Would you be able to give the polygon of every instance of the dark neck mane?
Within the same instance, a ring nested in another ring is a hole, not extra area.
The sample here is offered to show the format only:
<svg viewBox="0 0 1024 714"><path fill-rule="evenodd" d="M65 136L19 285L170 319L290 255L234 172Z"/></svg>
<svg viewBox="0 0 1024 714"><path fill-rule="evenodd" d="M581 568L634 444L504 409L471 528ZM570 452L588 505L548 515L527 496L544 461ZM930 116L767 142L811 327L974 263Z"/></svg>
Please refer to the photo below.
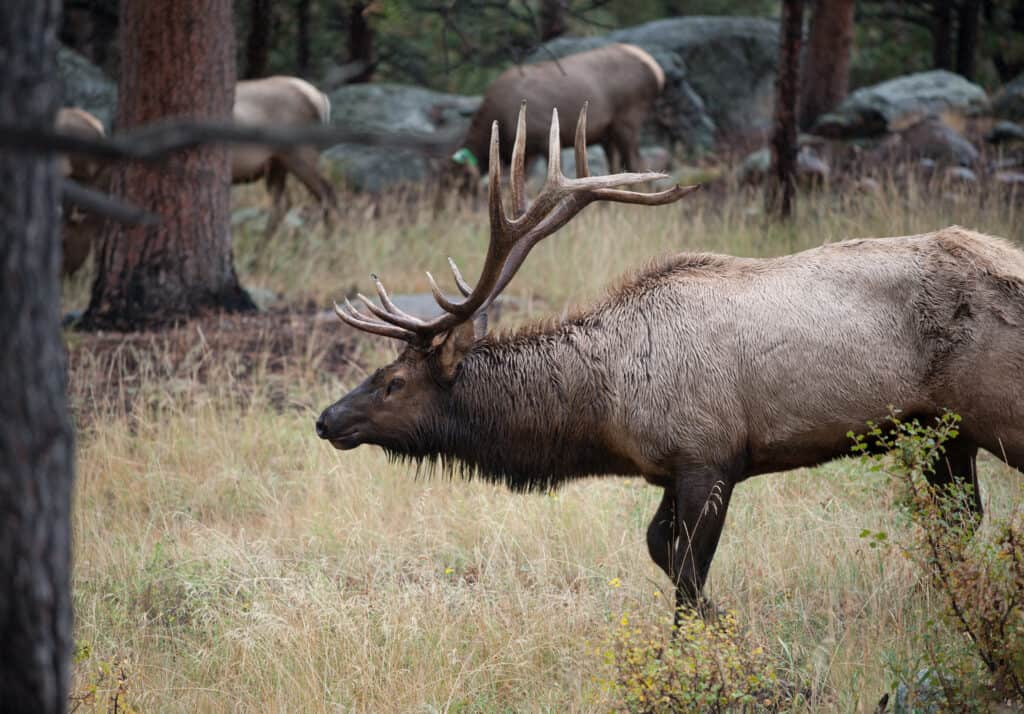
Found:
<svg viewBox="0 0 1024 714"><path fill-rule="evenodd" d="M609 407L605 399L600 370L585 347L595 339L585 320L575 320L532 333L485 339L464 358L458 376L434 418L414 438L409 450L391 451L391 456L442 465L442 470L502 482L516 490L539 490L551 488L576 476L632 472L632 466L608 451L603 442Z"/></svg>

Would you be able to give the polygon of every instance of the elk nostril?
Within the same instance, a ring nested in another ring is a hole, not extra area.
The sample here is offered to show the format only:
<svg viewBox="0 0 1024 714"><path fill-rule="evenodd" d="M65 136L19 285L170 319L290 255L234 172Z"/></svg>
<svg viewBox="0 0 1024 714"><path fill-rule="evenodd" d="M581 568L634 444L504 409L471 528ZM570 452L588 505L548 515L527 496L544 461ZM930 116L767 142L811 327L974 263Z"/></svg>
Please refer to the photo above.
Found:
<svg viewBox="0 0 1024 714"><path fill-rule="evenodd" d="M326 426L322 417L317 419L315 424L316 432L320 439L326 438Z"/></svg>

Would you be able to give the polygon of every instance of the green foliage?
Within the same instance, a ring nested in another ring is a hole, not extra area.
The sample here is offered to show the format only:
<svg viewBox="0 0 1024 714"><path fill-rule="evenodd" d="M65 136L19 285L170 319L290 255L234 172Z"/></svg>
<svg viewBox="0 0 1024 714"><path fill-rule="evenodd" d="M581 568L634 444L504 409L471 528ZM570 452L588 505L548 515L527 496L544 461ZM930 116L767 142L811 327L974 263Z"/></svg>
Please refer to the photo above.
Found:
<svg viewBox="0 0 1024 714"><path fill-rule="evenodd" d="M889 662L897 687L897 708L906 711L975 711L991 702L1013 701L1024 705L1024 514L1019 507L1007 517L978 532L978 520L971 507L975 500L972 485L955 483L938 489L931 483L949 444L958 437L960 416L947 412L928 426L916 420L903 421L893 412L885 425L870 423L867 433L854 436L854 451L873 463L871 468L887 472L898 490L898 505L911 526L909 539L901 545L901 552L921 568L932 588L941 598L941 612L922 635L920 658L912 662ZM886 535L865 529L860 536L869 538L873 547L887 540ZM889 461L869 454L869 450L891 452ZM960 633L959 639L945 636L947 629Z"/></svg>
<svg viewBox="0 0 1024 714"><path fill-rule="evenodd" d="M88 642L76 643L73 659L76 668L79 672L88 671L87 675L79 678L80 682L77 688L69 694L68 711L72 714L77 712L97 714L136 714L139 710L129 702L129 695L132 672L131 665L126 658L100 659L94 657L91 646Z"/></svg>
<svg viewBox="0 0 1024 714"><path fill-rule="evenodd" d="M771 659L762 646L755 645L743 631L734 612L727 612L709 621L694 611L682 611L672 641L664 643L664 631L656 627L631 624L629 614L623 614L614 633L612 644L604 653L607 663L614 667L615 679L607 685L620 700L623 708L629 712L730 711L773 711L788 705L791 698L782 685Z"/></svg>

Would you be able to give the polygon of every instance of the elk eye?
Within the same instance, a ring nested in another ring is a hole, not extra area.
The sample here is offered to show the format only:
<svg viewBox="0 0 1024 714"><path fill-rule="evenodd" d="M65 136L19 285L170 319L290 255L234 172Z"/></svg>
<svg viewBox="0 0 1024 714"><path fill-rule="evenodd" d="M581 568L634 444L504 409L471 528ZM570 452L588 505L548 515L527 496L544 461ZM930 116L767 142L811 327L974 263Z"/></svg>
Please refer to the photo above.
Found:
<svg viewBox="0 0 1024 714"><path fill-rule="evenodd" d="M395 377L388 384L386 388L386 395L389 396L395 392L401 389L405 386L405 380L399 377Z"/></svg>

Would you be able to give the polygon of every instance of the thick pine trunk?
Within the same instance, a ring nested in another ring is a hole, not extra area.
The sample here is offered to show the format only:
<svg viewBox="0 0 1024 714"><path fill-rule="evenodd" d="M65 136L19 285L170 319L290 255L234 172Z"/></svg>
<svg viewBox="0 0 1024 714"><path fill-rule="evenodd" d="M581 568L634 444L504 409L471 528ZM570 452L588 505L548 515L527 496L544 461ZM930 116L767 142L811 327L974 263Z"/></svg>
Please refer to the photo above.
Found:
<svg viewBox="0 0 1024 714"><path fill-rule="evenodd" d="M951 0L935 0L932 11L933 59L933 66L937 69L952 69L952 35L953 9Z"/></svg>
<svg viewBox="0 0 1024 714"><path fill-rule="evenodd" d="M123 226L109 222L101 238L97 257L98 271L83 326L89 328L135 329L142 326L164 324L211 308L248 309L253 304L239 285L232 262L230 226L230 168L227 148L210 146L180 153L157 165L126 164L111 173L110 192L160 216L158 226ZM231 0L123 0L121 8L121 51L122 57L117 124L123 129L174 116L222 120L231 117L235 72Z"/></svg>
<svg viewBox="0 0 1024 714"><path fill-rule="evenodd" d="M794 211L795 201L798 145L797 140L797 107L799 88L800 53L802 34L803 0L783 0L780 24L780 52L776 85L774 127L772 139L772 155L773 177L767 182L766 197L766 211L784 220L789 219Z"/></svg>
<svg viewBox="0 0 1024 714"><path fill-rule="evenodd" d="M311 66L310 27L310 0L297 0L296 13L297 36L296 41L296 61L298 73L303 76L308 75Z"/></svg>
<svg viewBox="0 0 1024 714"><path fill-rule="evenodd" d="M373 72L374 60L373 32L368 22L365 14L369 6L367 2L356 1L352 3L348 15L348 63L355 63L365 68L350 79L348 83L364 83L371 80Z"/></svg>
<svg viewBox="0 0 1024 714"><path fill-rule="evenodd" d="M958 10L956 72L967 79L973 80L976 72L976 59L980 20L981 0L961 0Z"/></svg>
<svg viewBox="0 0 1024 714"><path fill-rule="evenodd" d="M266 76L268 67L272 28L272 12L270 0L250 0L249 29L246 40L245 55L245 79L251 79L260 78Z"/></svg>
<svg viewBox="0 0 1024 714"><path fill-rule="evenodd" d="M541 0L539 11L539 20L541 40L546 41L564 35L567 31L566 13L568 0Z"/></svg>
<svg viewBox="0 0 1024 714"><path fill-rule="evenodd" d="M63 713L67 704L72 638L70 587L70 510L72 483L72 434L66 400L64 353L60 333L59 244L55 163L52 158L0 151L0 351L0 525L0 707L4 712ZM56 108L56 37L60 0L3 0L0 4L0 46L4 59L0 72L0 122L44 127L53 124Z"/></svg>
<svg viewBox="0 0 1024 714"><path fill-rule="evenodd" d="M810 25L807 50L804 55L800 109L800 126L806 128L810 127L819 116L835 108L846 96L848 89L850 54L853 38L854 16L854 0L816 0Z"/></svg>

